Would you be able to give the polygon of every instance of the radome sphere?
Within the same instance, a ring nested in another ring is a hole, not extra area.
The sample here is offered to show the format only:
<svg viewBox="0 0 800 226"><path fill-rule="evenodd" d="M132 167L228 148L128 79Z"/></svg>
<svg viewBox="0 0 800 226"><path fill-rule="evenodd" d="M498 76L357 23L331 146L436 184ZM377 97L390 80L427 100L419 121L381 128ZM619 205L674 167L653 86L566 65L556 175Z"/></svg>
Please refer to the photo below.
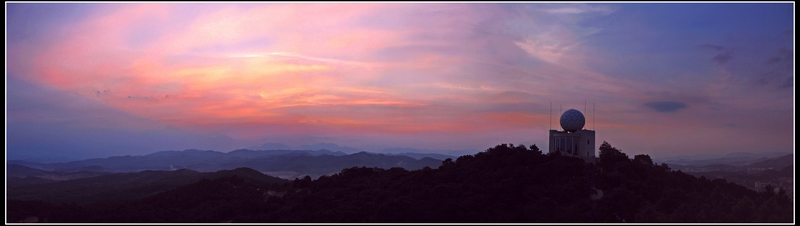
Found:
<svg viewBox="0 0 800 226"><path fill-rule="evenodd" d="M560 118L560 124L562 128L566 131L570 132L574 132L580 130L584 127L585 123L585 118L583 114L579 111L574 109L569 109L562 114Z"/></svg>

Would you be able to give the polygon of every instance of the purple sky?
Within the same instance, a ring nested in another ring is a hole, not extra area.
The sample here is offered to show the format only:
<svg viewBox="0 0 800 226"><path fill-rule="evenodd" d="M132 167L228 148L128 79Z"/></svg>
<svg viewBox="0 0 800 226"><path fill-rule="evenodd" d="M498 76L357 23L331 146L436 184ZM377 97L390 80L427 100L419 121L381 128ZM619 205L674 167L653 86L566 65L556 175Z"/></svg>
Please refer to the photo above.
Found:
<svg viewBox="0 0 800 226"><path fill-rule="evenodd" d="M481 3L286 4L252 3L242 4L6 3L6 159L80 158L146 154L162 150L211 149L224 152L271 142L295 146L324 142L373 151L394 147L480 151L501 143L534 144L546 149L552 102L554 128L558 128L559 110L578 109L587 116L587 127L596 129L598 145L604 140L632 155L645 153L654 157L739 152L794 151L794 3L756 3L519 4Z"/></svg>

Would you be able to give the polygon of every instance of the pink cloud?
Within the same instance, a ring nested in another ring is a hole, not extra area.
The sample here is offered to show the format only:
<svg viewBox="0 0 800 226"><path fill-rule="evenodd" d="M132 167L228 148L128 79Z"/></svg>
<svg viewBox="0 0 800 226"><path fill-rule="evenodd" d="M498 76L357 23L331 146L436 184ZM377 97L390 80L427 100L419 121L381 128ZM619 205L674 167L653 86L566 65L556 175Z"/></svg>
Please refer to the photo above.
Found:
<svg viewBox="0 0 800 226"><path fill-rule="evenodd" d="M748 95L740 81L714 77L703 83L692 84L676 79L671 83L653 83L606 74L592 69L594 64L607 65L618 64L619 60L604 59L605 50L585 40L603 29L579 26L589 15L602 16L615 12L613 8L589 5L572 5L568 7L521 7L491 4L102 4L82 20L73 22L49 33L53 36L49 43L25 43L9 48L11 71L24 71L29 80L78 94L132 115L184 128L222 133L237 138L256 138L281 134L310 134L335 137L397 136L399 140L422 137L419 142L440 145L456 143L435 138L468 139L463 145L490 145L506 136L513 142L532 140L535 131L547 129L550 116L543 110L548 102L582 110L581 101L598 102L605 112L597 115L598 126L618 133L609 133L608 138L637 140L623 136L627 130L647 137L686 132L668 126L688 122L711 129L741 118L736 116L713 116L714 111L695 107L709 105L712 99L721 105L745 109L769 108L776 104L760 97L770 91L756 90L760 95ZM651 115L643 104L659 98L685 102L691 107L671 115Z"/></svg>
<svg viewBox="0 0 800 226"><path fill-rule="evenodd" d="M487 129L486 125L462 126L459 117L486 117L489 122L505 125L533 122L531 116L510 114L489 117L460 112L452 122L434 123L422 115L414 115L401 120L390 120L388 116L358 112L329 116L322 112L303 116L317 120L301 120L285 115L294 108L307 107L328 108L332 106L392 106L430 109L432 101L453 99L465 102L488 103L493 99L472 98L515 89L543 96L552 96L556 88L528 83L534 89L493 82L475 82L463 79L461 66L472 62L446 52L408 52L414 57L399 61L375 60L375 51L400 46L439 46L456 51L457 46L480 50L489 46L464 45L447 41L463 42L469 35L468 30L450 29L487 19L484 15L470 7L451 6L443 7L443 13L454 17L441 17L439 12L419 6L402 6L355 4L258 4L253 7L230 5L200 7L208 12L195 17L183 18L182 4L137 4L123 7L103 7L104 11L63 31L65 39L54 44L36 59L44 82L90 96L97 90L111 90L102 100L119 109L172 124L190 126L201 121L233 120L241 122L276 123L286 120L290 122L318 124L363 131L392 131L397 132ZM436 20L408 20L397 24L401 29L377 29L367 26L361 19L375 18L385 14L406 18L404 13L423 13L423 18ZM144 18L151 19L144 26L162 27L154 31L163 31L137 49L129 49L129 34L144 25L136 23ZM260 39L272 41L255 48L233 52L200 50L210 46L224 46ZM544 80L536 82L553 83L550 73L564 74L557 79L579 86L586 75L570 78L563 68L551 68L552 72L544 70L532 74ZM415 87L429 83L443 84L421 90ZM172 61L166 60L178 56L184 56L192 60ZM386 78L405 81L401 83L384 83ZM459 89L459 94L451 95L453 87L469 87ZM479 62L488 63L484 56L476 55ZM170 24L188 24L185 28ZM441 115L431 110L427 110L428 114ZM591 90L597 87L586 85Z"/></svg>

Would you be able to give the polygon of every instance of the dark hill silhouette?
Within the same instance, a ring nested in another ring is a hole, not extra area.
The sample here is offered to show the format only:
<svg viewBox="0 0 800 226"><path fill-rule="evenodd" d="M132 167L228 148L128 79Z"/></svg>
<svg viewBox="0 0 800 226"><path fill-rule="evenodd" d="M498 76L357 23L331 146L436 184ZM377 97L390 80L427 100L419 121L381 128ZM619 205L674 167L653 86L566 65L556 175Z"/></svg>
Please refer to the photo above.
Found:
<svg viewBox="0 0 800 226"><path fill-rule="evenodd" d="M205 178L212 179L226 177L235 175L242 178L260 183L284 183L289 181L265 175L252 169L244 168L239 168L232 170L226 170L210 173L203 173L186 169L171 171L144 171L136 173L118 173L86 178L55 182L30 184L10 187L7 192L8 199L33 200L42 200L55 203L67 203L74 202L80 204L85 204L100 201L111 201L133 199L148 196L174 188L197 182Z"/></svg>
<svg viewBox="0 0 800 226"><path fill-rule="evenodd" d="M352 167L343 169L338 173L313 180L308 176L283 186L260 184L234 176L202 181L136 200L117 203L99 203L87 205L53 204L44 202L8 200L8 221L15 222L33 217L48 222L340 222L345 223L368 222L511 222L669 222L793 222L793 202L783 191L759 193L721 179L708 180L672 170L665 164L656 164L646 155L629 156L605 142L600 147L600 162L587 164L581 159L553 154L543 155L538 148L502 144L479 153L445 160L436 168L427 167L410 171L402 168ZM355 158L371 158L368 153L357 153Z"/></svg>

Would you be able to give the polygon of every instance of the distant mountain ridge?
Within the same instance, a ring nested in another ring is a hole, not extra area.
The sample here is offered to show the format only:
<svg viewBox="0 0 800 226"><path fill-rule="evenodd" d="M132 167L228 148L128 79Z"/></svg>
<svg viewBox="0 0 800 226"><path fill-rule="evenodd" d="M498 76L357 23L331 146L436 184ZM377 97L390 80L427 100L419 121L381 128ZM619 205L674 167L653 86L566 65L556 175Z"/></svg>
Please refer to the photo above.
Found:
<svg viewBox="0 0 800 226"><path fill-rule="evenodd" d="M756 184L764 184L783 185L788 190L792 190L787 185L785 178L792 178L793 174L793 170L794 154L782 155L784 156L765 158L741 159L737 160L748 164L744 165L740 164L735 165L715 163L711 164L706 164L707 162L691 162L694 164L677 164L669 163L673 169L680 170L697 177L704 176L708 178L724 178L729 181L746 187L755 190L762 189ZM742 155L745 156L753 156L751 155Z"/></svg>
<svg viewBox="0 0 800 226"><path fill-rule="evenodd" d="M387 155L406 156L411 157L416 159L431 158L439 160L444 160L448 158L455 159L458 157L456 156L447 155L432 153L387 153Z"/></svg>
<svg viewBox="0 0 800 226"><path fill-rule="evenodd" d="M97 158L74 161L62 163L40 163L21 161L9 161L9 164L18 164L33 168L49 171L55 170L65 172L74 172L86 167L91 166L104 168L112 172L133 172L145 170L171 170L183 168L190 168L190 166L206 163L212 163L216 164L250 158L267 156L290 155L308 155L312 156L323 155L345 155L342 153L331 152L326 150L320 151L297 151L289 150L257 151L242 149L232 151L227 153L209 150L188 149L183 151L162 151L140 156L114 156L106 158Z"/></svg>
<svg viewBox="0 0 800 226"><path fill-rule="evenodd" d="M681 156L665 158L656 158L653 160L660 162L664 162L675 168L680 169L681 166L697 166L718 164L722 164L734 166L743 166L767 159L769 159L787 155L793 155L793 153L779 152L766 152L762 153L740 152L735 152L722 155L714 155L702 154L687 156Z"/></svg>
<svg viewBox="0 0 800 226"><path fill-rule="evenodd" d="M334 152L340 152L343 154L350 154L355 153L363 151L362 150L355 148L344 146L340 146L336 144L332 143L318 143L307 145L302 145L294 148L281 143L266 143L259 146L252 146L245 149L252 150L290 150L313 151L326 150Z"/></svg>
<svg viewBox="0 0 800 226"><path fill-rule="evenodd" d="M456 158L463 155L474 154L480 151L478 150L437 150L402 147L395 147L393 148L385 148L373 151L376 153L396 155L404 155L418 159L425 157L429 157L442 160L449 158ZM365 151L357 148L342 146L332 143L318 143L293 147L280 143L266 143L260 146L254 146L248 147L245 149L256 150L313 150L311 151L327 150L335 152L340 152L350 154Z"/></svg>
<svg viewBox="0 0 800 226"><path fill-rule="evenodd" d="M438 166L443 161L425 156L418 159L402 155L390 155L362 152L349 155L324 149L318 151L302 150L271 150L259 151L240 149L226 153L214 151L190 149L183 151L163 151L141 156L116 156L105 158L91 159L61 163L35 163L20 161L16 161L12 163L45 171L57 171L61 173L66 173L91 170L110 173L117 172L137 172L147 170L167 170L188 169L201 172L210 172L243 167L247 167L284 178L291 178L308 175L314 177L331 174L339 171L344 168L358 166L389 168L394 167L401 167L409 170L420 169L426 166L433 167ZM20 168L18 177L22 177L26 173L30 174L31 169L24 170Z"/></svg>
<svg viewBox="0 0 800 226"><path fill-rule="evenodd" d="M767 168L780 169L784 167L793 165L794 157L792 154L788 154L790 155L786 155L775 158L770 158L757 162L747 165L744 167L753 168Z"/></svg>
<svg viewBox="0 0 800 226"><path fill-rule="evenodd" d="M260 146L255 146L249 147L246 149L257 150L289 150L292 148L288 146L280 143L266 143Z"/></svg>
<svg viewBox="0 0 800 226"><path fill-rule="evenodd" d="M107 174L107 173L98 166L92 166L81 168L75 172L62 172L41 170L18 164L8 164L6 168L6 173L7 179L11 180L15 178L19 178L34 177L44 179L50 181L55 181L76 179L80 178L97 176Z"/></svg>
<svg viewBox="0 0 800 226"><path fill-rule="evenodd" d="M404 155L416 158L429 157L443 160L449 158L454 159L463 155L470 155L475 154L479 151L461 150L431 150L427 149L405 148L384 148L379 152L384 153L398 155Z"/></svg>

